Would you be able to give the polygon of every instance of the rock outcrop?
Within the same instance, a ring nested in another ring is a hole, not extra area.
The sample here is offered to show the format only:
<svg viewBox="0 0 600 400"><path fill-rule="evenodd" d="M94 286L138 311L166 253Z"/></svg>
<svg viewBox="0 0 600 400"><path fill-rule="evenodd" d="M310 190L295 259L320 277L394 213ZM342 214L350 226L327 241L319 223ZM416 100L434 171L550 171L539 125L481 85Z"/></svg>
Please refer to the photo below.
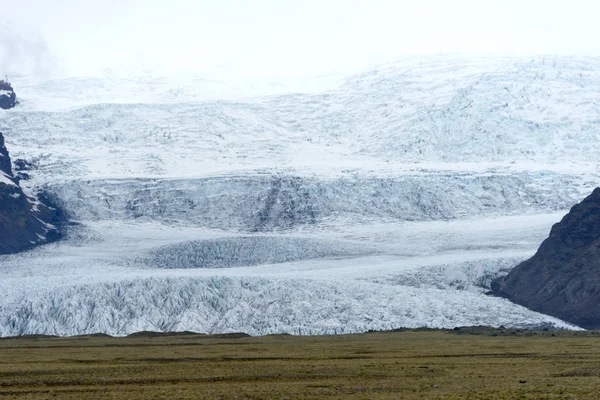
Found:
<svg viewBox="0 0 600 400"><path fill-rule="evenodd" d="M37 198L27 196L19 184L19 180L14 176L8 151L5 147L3 134L0 132L0 254L6 254L15 253L32 248L37 245L59 239L61 235L59 227L65 218L61 210L46 203Z"/></svg>
<svg viewBox="0 0 600 400"><path fill-rule="evenodd" d="M549 237L543 242L537 252L533 257L514 268L507 276L499 278L492 282L492 292L534 310L554 316L588 329L600 329L600 188L596 188L591 195L573 207L563 219L552 227Z"/></svg>
<svg viewBox="0 0 600 400"><path fill-rule="evenodd" d="M0 109L8 109L13 108L17 104L16 95L13 88L9 82L5 80L0 80Z"/></svg>

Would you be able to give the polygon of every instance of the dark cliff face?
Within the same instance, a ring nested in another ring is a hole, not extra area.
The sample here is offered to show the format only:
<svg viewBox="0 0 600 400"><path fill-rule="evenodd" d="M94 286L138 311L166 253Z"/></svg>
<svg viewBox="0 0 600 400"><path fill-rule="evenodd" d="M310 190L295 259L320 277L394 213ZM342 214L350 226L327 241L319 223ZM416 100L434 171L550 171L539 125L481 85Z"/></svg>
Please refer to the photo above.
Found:
<svg viewBox="0 0 600 400"><path fill-rule="evenodd" d="M10 157L4 143L4 137L0 132L0 254L6 254L15 253L32 248L37 245L49 242L61 238L59 227L65 217L60 210L45 203L36 198L27 197L13 175Z"/></svg>
<svg viewBox="0 0 600 400"><path fill-rule="evenodd" d="M10 83L4 80L0 80L0 109L9 109L15 107L17 103L16 95Z"/></svg>
<svg viewBox="0 0 600 400"><path fill-rule="evenodd" d="M588 329L600 329L600 188L596 188L592 194L571 209L563 219L552 227L549 237L545 240L532 258L520 264L506 276L499 278L492 283L492 290L497 294L534 310L554 316Z"/></svg>
<svg viewBox="0 0 600 400"><path fill-rule="evenodd" d="M7 148L6 148L3 135L0 132L0 173L4 173L7 177L12 177L12 167L11 162Z"/></svg>

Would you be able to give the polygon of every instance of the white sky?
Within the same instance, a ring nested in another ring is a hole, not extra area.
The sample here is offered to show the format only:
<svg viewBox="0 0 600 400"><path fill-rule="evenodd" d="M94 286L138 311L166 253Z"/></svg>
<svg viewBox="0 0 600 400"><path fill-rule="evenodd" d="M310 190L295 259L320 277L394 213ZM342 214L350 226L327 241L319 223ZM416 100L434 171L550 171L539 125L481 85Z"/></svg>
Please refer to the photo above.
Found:
<svg viewBox="0 0 600 400"><path fill-rule="evenodd" d="M49 53L60 71L72 74L89 74L108 68L117 70L194 71L201 73L219 71L244 76L311 76L336 71L356 70L411 54L452 53L523 54L600 54L600 0L413 0L168 0L0 0L0 36L0 73L14 73L18 70L39 73L49 70ZM7 58L6 53L13 54L18 47L19 57Z"/></svg>

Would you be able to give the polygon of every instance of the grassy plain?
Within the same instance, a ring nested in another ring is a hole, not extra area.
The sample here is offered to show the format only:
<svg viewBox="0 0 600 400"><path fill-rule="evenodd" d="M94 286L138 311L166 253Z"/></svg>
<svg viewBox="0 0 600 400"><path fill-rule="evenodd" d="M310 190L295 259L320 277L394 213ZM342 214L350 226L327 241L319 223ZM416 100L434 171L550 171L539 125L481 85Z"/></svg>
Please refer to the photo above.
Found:
<svg viewBox="0 0 600 400"><path fill-rule="evenodd" d="M525 332L468 329L459 331L414 330L336 336L302 337L282 335L257 337L174 334L163 336L145 334L124 338L96 336L65 338L28 337L0 339L0 398L5 399L250 399L315 399L328 398L351 399L418 399L422 398L457 399L573 399L600 399L600 335L596 332Z"/></svg>

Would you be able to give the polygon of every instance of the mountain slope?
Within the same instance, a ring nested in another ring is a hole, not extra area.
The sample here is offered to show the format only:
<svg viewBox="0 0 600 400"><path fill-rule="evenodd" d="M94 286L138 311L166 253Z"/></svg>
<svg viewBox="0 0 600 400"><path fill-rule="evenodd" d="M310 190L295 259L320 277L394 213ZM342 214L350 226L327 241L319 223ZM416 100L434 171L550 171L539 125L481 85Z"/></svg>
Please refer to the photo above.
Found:
<svg viewBox="0 0 600 400"><path fill-rule="evenodd" d="M600 329L600 188L597 188L579 204L575 205L561 221L553 226L550 234L533 257L519 265L506 276L498 279L492 283L492 288L497 294L537 311L552 315L589 329Z"/></svg>
<svg viewBox="0 0 600 400"><path fill-rule="evenodd" d="M47 206L38 200L25 194L13 174L11 160L7 149L4 143L4 136L0 131L0 254L16 253L50 241L56 240L60 235L59 231L53 223L60 222L61 216L60 211L56 208Z"/></svg>

